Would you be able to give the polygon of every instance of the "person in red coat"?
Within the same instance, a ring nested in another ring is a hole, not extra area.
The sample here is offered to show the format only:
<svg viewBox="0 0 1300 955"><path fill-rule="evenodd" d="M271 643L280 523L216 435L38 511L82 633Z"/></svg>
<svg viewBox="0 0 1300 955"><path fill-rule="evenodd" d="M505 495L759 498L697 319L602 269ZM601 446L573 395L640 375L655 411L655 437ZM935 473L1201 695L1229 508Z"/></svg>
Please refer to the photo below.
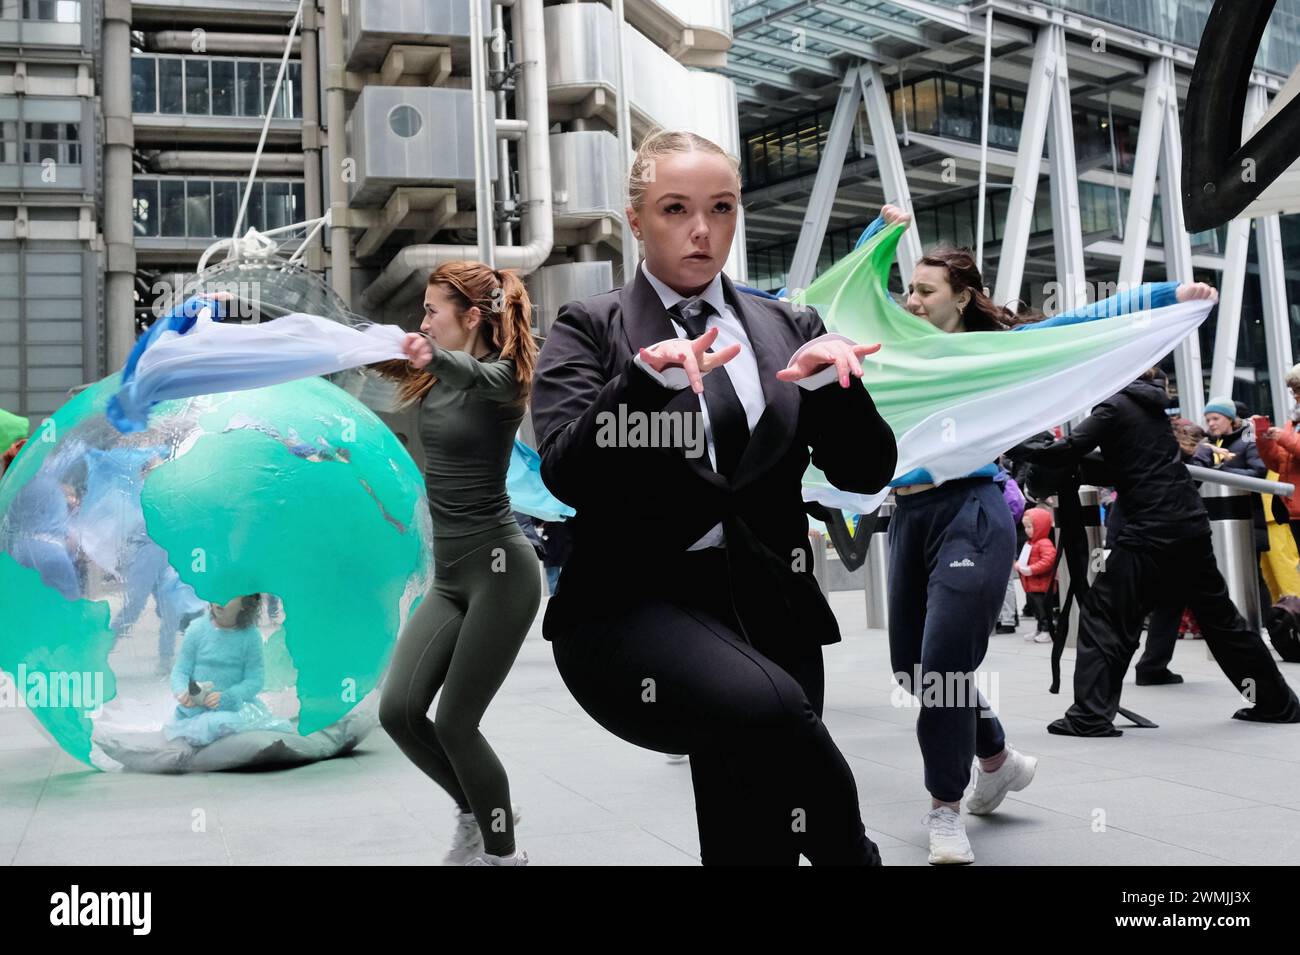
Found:
<svg viewBox="0 0 1300 955"><path fill-rule="evenodd" d="M1050 535L1053 523L1051 512L1044 508L1033 508L1025 512L1022 521L1029 538L1027 561L1017 560L1016 569L1020 575L1030 608L1037 620L1037 633L1033 636L1026 635L1026 640L1042 643L1050 642L1051 636L1053 609L1052 590L1055 582L1056 549Z"/></svg>

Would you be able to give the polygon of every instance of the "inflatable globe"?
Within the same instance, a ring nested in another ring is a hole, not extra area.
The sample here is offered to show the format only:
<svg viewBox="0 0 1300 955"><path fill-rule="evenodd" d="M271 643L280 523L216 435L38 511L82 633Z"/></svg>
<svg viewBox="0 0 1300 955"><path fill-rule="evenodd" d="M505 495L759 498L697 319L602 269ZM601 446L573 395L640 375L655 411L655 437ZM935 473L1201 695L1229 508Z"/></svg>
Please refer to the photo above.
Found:
<svg viewBox="0 0 1300 955"><path fill-rule="evenodd" d="M116 374L84 390L41 424L0 481L0 586L5 614L0 633L0 703L26 707L67 753L97 768L176 772L315 760L348 751L376 725L378 687L400 629L431 580L431 525L421 474L397 438L364 404L325 379L310 378L268 388L167 402L155 408L148 431L120 435L102 413L119 382ZM195 679L237 656L241 690ZM214 624L221 607L241 599L240 630ZM224 690L227 699L217 708L205 704Z"/></svg>

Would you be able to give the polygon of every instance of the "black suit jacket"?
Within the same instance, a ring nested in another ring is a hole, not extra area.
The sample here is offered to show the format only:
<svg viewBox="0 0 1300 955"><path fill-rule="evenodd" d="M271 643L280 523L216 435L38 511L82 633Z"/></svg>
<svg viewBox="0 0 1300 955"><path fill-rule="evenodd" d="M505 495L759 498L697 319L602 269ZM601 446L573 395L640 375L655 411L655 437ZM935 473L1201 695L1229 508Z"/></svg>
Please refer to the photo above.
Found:
<svg viewBox="0 0 1300 955"><path fill-rule="evenodd" d="M726 300L744 327L754 352L766 404L731 482L711 468L707 454L689 458L682 448L600 447L597 438L602 413L672 411L698 412L700 399L689 388L677 391L662 386L632 361L640 349L677 336L658 295L638 267L632 285L562 306L541 352L532 394L532 413L546 486L575 509L573 550L543 621L543 635L551 640L577 624L643 595L658 594L663 571L720 520L725 527L734 598L747 639L759 647L829 644L840 640L838 625L815 581L800 483L810 458L837 488L860 493L876 492L892 478L897 455L894 437L859 378L844 390L837 382L811 392L775 377L801 345L827 331L814 309L738 293L724 274L722 279Z"/></svg>

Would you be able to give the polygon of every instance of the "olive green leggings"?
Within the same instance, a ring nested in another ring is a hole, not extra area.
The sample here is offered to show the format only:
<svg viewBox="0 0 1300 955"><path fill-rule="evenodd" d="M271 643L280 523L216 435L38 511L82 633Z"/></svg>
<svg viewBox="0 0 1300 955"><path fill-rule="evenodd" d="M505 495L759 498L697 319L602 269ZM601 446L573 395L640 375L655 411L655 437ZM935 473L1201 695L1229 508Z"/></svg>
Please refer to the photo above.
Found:
<svg viewBox="0 0 1300 955"><path fill-rule="evenodd" d="M514 852L514 826L506 771L479 730L479 721L510 670L534 618L540 602L540 567L534 549L517 526L504 526L466 536L435 540L435 580L400 633L381 700L380 722L408 758L452 797L463 812L472 810L480 826L486 851L499 856ZM433 721L427 715L436 694L439 700Z"/></svg>

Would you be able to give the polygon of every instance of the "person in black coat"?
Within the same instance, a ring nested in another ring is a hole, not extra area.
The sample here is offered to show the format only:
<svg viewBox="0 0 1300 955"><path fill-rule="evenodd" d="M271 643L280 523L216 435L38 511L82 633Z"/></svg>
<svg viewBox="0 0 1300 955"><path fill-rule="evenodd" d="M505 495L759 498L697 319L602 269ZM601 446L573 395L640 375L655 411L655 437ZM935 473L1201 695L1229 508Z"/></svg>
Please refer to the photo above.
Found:
<svg viewBox="0 0 1300 955"><path fill-rule="evenodd" d="M1112 722L1119 706L1122 679L1138 646L1142 618L1159 602L1191 607L1214 658L1236 688L1255 705L1237 710L1234 718L1264 722L1300 722L1300 703L1279 671L1260 635L1249 628L1229 597L1213 553L1207 512L1188 471L1167 417L1168 394L1163 373L1155 368L1097 407L1067 438L1040 446L1031 455L1032 460L1052 467L1073 464L1097 447L1113 475L1124 517L1104 568L1081 602L1073 704L1048 730L1056 735L1119 736Z"/></svg>
<svg viewBox="0 0 1300 955"><path fill-rule="evenodd" d="M740 293L722 271L736 225L740 189L735 161L714 144L690 133L658 132L641 143L630 177L629 223L645 244L645 259L624 287L561 307L541 354L531 405L545 483L554 494L574 507L572 552L542 621L561 675L576 699L593 718L624 740L661 753L690 755L702 860L706 864L796 864L801 853L815 864L879 864L879 852L864 832L853 774L822 722L823 646L840 640L839 626L815 580L800 483L810 458L840 489L872 494L891 480L896 462L895 438L863 385L860 359L875 350L827 333L815 309Z"/></svg>

